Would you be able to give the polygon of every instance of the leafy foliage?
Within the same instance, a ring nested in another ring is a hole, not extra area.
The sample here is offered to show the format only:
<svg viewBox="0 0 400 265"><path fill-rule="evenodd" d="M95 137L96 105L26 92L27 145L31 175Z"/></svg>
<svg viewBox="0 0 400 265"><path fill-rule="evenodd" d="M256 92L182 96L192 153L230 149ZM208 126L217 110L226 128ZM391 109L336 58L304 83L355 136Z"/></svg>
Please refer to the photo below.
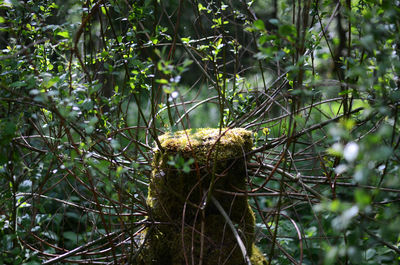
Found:
<svg viewBox="0 0 400 265"><path fill-rule="evenodd" d="M0 5L0 264L130 263L140 251L145 227L154 227L146 202L153 147L159 145L158 136L165 132L202 127L243 127L254 132L255 148L248 166L248 193L257 216L258 244L271 264L398 264L400 250L399 183L400 169L399 154L400 45L399 2L394 0L316 1L156 1L102 0L36 1L1 0ZM184 171L190 170L196 162L171 156L170 165Z"/></svg>

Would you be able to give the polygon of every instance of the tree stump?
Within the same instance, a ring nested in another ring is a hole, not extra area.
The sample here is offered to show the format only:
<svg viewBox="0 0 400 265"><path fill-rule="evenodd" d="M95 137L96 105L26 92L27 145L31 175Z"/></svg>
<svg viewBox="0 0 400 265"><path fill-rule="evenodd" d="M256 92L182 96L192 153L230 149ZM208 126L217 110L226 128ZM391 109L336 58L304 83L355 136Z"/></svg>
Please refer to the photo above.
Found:
<svg viewBox="0 0 400 265"><path fill-rule="evenodd" d="M252 132L239 128L234 129L203 129L179 131L174 134L168 133L158 137L163 150L155 149L152 175L148 193L149 219L157 223L146 231L146 239L139 263L147 265L172 265L195 264L212 265L216 264L235 265L247 264L258 265L267 264L264 257L255 245L255 216L246 197L242 195L246 188L246 153L252 149ZM217 204L221 206L226 214L224 218ZM234 195L241 190L242 196ZM242 250L237 242L242 241ZM219 191L230 191L229 195Z"/></svg>

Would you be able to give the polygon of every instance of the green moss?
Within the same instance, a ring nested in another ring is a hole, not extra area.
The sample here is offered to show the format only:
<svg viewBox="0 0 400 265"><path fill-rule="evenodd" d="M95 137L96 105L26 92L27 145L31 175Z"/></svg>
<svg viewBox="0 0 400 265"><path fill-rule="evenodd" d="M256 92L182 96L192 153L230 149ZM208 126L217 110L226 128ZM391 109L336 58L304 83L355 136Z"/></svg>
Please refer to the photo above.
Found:
<svg viewBox="0 0 400 265"><path fill-rule="evenodd" d="M187 157L193 157L201 164L214 160L221 161L235 157L242 156L244 152L250 151L252 146L252 136L251 132L241 128L229 129L224 128L220 131L219 129L201 128L203 129L192 129L183 131L179 131L174 134L167 133L159 137L160 142L166 153L171 154L175 154L180 153ZM157 148L155 151L156 157L160 152Z"/></svg>
<svg viewBox="0 0 400 265"><path fill-rule="evenodd" d="M259 249L255 244L253 244L252 249L252 254L250 258L252 264L255 265L267 265L268 263L267 261Z"/></svg>
<svg viewBox="0 0 400 265"><path fill-rule="evenodd" d="M155 149L153 164L153 170L149 187L148 204L151 210L150 215L151 219L161 224L147 234L148 239L139 263L147 265L167 264L176 265L186 264L185 257L191 264L193 259L197 265L201 256L205 265L221 264L232 265L244 264L243 256L231 231L225 220L213 204L205 204L210 191L229 215L231 221L235 224L251 258L253 265L263 265L265 260L254 244L254 238L255 216L245 196L233 196L216 192L215 190L237 191L246 189L245 154L251 150L252 146L251 132L239 128L234 129L203 129L180 131L173 134L165 134L159 137L163 151ZM186 172L168 163L176 154L187 160L191 158L195 160L190 171Z"/></svg>

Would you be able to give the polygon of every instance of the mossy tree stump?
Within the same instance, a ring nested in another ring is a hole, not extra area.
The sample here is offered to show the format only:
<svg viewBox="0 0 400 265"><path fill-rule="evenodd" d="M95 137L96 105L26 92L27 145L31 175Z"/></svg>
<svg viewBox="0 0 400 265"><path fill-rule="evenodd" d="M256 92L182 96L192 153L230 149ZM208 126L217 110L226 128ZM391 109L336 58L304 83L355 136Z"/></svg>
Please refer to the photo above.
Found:
<svg viewBox="0 0 400 265"><path fill-rule="evenodd" d="M237 196L219 192L218 190L235 192L246 189L245 154L252 149L252 139L251 132L238 128L234 129L204 129L180 131L173 134L168 133L159 137L160 142L163 150L156 149L153 162L153 170L148 195L148 204L150 208L150 219L158 223L146 235L147 239L139 263L147 265L165 264L170 265L196 264L211 265L217 264L234 265L246 264L243 253L238 244L238 240L228 225L227 219L210 199L217 200L229 217L230 223L234 225L242 242L246 249L248 257L253 265L259 265L266 264L265 259L255 245L255 217L246 196Z"/></svg>

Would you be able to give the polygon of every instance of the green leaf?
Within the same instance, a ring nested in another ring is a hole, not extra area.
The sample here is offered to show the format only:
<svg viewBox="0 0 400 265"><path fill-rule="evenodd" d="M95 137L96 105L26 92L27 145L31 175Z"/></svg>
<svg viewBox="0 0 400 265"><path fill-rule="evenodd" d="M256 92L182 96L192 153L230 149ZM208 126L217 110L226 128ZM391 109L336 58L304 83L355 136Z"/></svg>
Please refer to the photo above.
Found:
<svg viewBox="0 0 400 265"><path fill-rule="evenodd" d="M11 139L14 135L16 131L16 125L13 121L5 120L0 120L0 132L1 130L0 136L0 140L3 140L10 141Z"/></svg>
<svg viewBox="0 0 400 265"><path fill-rule="evenodd" d="M198 9L199 11L206 10L207 10L200 2L198 5Z"/></svg>
<svg viewBox="0 0 400 265"><path fill-rule="evenodd" d="M70 36L69 37L69 32L65 31L60 31L62 32L58 32L57 35L62 37L65 38L69 38Z"/></svg>
<svg viewBox="0 0 400 265"><path fill-rule="evenodd" d="M260 19L259 19L255 21L254 21L253 25L255 25L253 26L259 30L265 30L265 26L264 22Z"/></svg>
<svg viewBox="0 0 400 265"><path fill-rule="evenodd" d="M76 233L69 231L65 232L64 231L63 236L64 238L70 241L75 242L78 240L78 237Z"/></svg>
<svg viewBox="0 0 400 265"><path fill-rule="evenodd" d="M168 84L168 80L164 79L157 79L156 82L162 84Z"/></svg>
<svg viewBox="0 0 400 265"><path fill-rule="evenodd" d="M286 24L281 26L280 26L278 31L280 35L285 37L288 38L296 37L297 36L297 32L295 26L293 25Z"/></svg>
<svg viewBox="0 0 400 265"><path fill-rule="evenodd" d="M359 206L363 208L367 206L371 203L371 198L368 193L361 189L357 189L354 195L355 199Z"/></svg>
<svg viewBox="0 0 400 265"><path fill-rule="evenodd" d="M55 76L57 77L54 77L49 80L48 81L43 83L43 84L45 88L49 88L51 87L59 81L59 77Z"/></svg>
<svg viewBox="0 0 400 265"><path fill-rule="evenodd" d="M369 260L373 257L375 256L376 252L376 250L371 248L367 250L366 253L366 257L364 257L368 260Z"/></svg>
<svg viewBox="0 0 400 265"><path fill-rule="evenodd" d="M10 83L10 87L13 87L18 88L26 86L26 83L23 79L22 81L18 81L14 82L11 84Z"/></svg>
<svg viewBox="0 0 400 265"><path fill-rule="evenodd" d="M187 38L183 37L181 39L183 43L189 43L190 39L191 38Z"/></svg>

